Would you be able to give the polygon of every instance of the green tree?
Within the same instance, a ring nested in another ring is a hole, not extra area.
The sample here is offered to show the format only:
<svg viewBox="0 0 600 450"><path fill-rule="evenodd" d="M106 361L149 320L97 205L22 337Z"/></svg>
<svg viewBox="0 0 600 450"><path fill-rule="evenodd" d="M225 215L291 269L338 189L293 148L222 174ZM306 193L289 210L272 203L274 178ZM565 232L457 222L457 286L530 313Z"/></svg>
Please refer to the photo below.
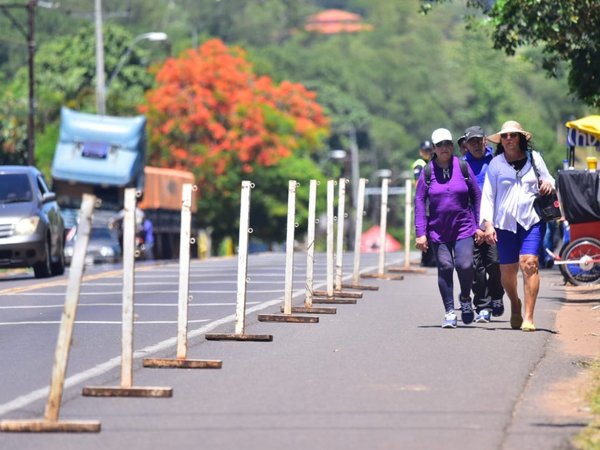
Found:
<svg viewBox="0 0 600 450"><path fill-rule="evenodd" d="M530 46L538 46L542 47L541 65L549 76L556 77L561 74L565 65L568 73L568 83L570 92L588 104L596 107L600 106L600 9L600 0L558 0L550 1L528 0L499 0L495 1L469 0L468 5L485 11L491 19L493 27L493 48L502 49L509 55L514 55L519 48ZM422 9L427 12L434 3L441 3L449 0L422 0Z"/></svg>

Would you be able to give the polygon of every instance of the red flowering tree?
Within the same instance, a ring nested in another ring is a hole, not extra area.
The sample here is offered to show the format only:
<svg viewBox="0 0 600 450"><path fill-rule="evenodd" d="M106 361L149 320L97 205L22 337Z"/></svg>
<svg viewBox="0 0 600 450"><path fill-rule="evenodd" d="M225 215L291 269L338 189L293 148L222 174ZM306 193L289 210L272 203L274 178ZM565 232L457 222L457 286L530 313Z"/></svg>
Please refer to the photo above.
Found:
<svg viewBox="0 0 600 450"><path fill-rule="evenodd" d="M285 81L277 85L268 77L254 74L252 65L246 60L244 51L238 47L228 47L218 39L208 41L196 50L188 50L179 57L168 59L156 75L157 87L147 93L145 104L139 108L148 117L149 139L149 163L156 166L189 169L195 173L200 190L199 216L203 222L217 222L222 212L230 214L227 223L231 225L231 211L220 211L226 197L238 191L240 179L252 179L252 173L259 169L270 167L275 171L283 160L290 158L306 158L312 152L322 147L328 132L328 121L319 105L315 100L316 94L307 90L302 84ZM305 173L298 173L298 179L303 179Z"/></svg>

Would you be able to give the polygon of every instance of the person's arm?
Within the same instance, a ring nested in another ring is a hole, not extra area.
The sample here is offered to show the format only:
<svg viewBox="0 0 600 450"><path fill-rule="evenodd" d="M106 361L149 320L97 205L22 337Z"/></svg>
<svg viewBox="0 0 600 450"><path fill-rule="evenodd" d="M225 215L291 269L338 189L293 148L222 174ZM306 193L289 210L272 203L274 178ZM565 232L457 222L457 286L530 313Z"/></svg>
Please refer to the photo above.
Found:
<svg viewBox="0 0 600 450"><path fill-rule="evenodd" d="M473 210L475 217L475 223L479 225L480 210L482 194L480 189L475 175L470 166L468 164L469 182L468 180L469 188L469 195L473 206Z"/></svg>
<svg viewBox="0 0 600 450"><path fill-rule="evenodd" d="M479 223L484 232L484 239L490 244L495 244L496 240L496 232L493 225L495 205L496 188L496 174L491 162L487 170L481 195L481 202L479 218Z"/></svg>
<svg viewBox="0 0 600 450"><path fill-rule="evenodd" d="M539 192L543 195L547 195L551 193L555 188L555 181L549 172L545 163L541 155L537 152L533 152L533 157L535 161L536 166L539 172L540 179Z"/></svg>
<svg viewBox="0 0 600 450"><path fill-rule="evenodd" d="M427 227L427 220L425 207L427 192L427 188L424 179L424 172L422 170L416 185L415 200L415 220L416 242L417 248L423 251L427 251L427 239L426 235Z"/></svg>

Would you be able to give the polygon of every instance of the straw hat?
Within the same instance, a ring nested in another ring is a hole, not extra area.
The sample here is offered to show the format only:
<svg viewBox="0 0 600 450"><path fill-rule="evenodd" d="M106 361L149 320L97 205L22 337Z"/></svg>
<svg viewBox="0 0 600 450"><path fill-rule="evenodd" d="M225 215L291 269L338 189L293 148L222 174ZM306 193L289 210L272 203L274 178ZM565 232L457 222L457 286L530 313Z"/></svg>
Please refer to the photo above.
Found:
<svg viewBox="0 0 600 450"><path fill-rule="evenodd" d="M487 136L487 139L492 142L497 144L500 143L500 135L505 133L516 132L521 134L525 136L528 141L532 138L532 134L529 132L524 130L520 123L516 121L511 120L503 123L500 131L494 134Z"/></svg>

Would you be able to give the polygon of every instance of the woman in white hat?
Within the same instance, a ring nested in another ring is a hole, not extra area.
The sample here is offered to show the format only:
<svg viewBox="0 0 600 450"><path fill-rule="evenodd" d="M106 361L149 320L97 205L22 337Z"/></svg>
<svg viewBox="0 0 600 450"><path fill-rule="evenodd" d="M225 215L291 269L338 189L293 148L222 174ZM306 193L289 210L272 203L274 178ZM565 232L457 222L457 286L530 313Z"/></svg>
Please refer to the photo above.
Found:
<svg viewBox="0 0 600 450"><path fill-rule="evenodd" d="M485 238L489 244L497 243L500 265L502 284L511 302L511 328L526 331L535 331L533 316L540 284L538 255L545 231L545 223L535 211L533 204L537 194L547 195L552 192L555 183L539 153L533 150L531 142L532 134L524 129L518 122L510 120L504 123L499 132L487 137L489 141L497 144L496 157L490 162L483 187L480 214L480 224L485 225ZM522 303L518 295L517 280L519 268L523 276L525 307L522 314ZM537 167L540 177L539 183L531 162Z"/></svg>

